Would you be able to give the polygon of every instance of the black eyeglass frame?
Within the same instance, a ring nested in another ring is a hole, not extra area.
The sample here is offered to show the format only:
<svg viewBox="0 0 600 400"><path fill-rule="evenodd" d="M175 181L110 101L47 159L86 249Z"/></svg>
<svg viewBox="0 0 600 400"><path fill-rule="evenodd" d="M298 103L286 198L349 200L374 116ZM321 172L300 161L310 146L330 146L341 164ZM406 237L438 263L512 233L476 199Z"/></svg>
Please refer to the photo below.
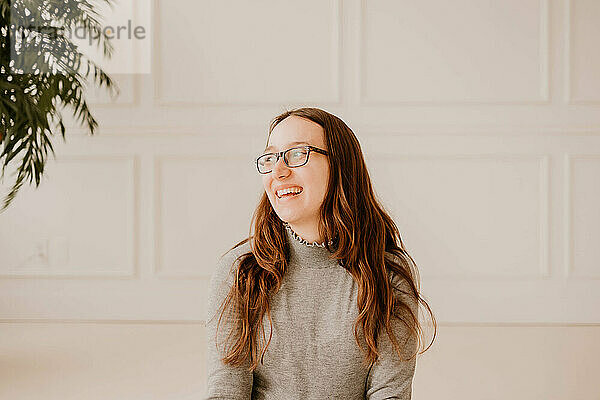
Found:
<svg viewBox="0 0 600 400"><path fill-rule="evenodd" d="M307 164L310 157L311 150L312 151L325 155L329 155L328 151L309 145L304 145L302 146L298 146L282 151L274 153L267 153L263 154L257 158L256 157L255 164L257 169L260 174L267 174L273 171L272 169L266 172L261 172L258 162L260 158L269 155L276 155L275 165L277 163L280 157L283 157L284 162L286 166L290 168L294 168L302 166ZM288 152L299 148L304 149L308 149L308 154L307 152L306 160L303 164L299 165L293 166L288 165L285 155Z"/></svg>

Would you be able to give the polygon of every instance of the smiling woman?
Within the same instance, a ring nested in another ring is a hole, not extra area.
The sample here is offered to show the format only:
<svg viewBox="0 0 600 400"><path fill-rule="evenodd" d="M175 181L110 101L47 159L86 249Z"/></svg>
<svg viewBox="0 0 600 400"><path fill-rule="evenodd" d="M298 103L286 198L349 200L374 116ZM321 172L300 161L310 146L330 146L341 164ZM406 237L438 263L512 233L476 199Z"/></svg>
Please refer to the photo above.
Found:
<svg viewBox="0 0 600 400"><path fill-rule="evenodd" d="M351 129L338 117L317 108L301 108L284 112L272 121L264 152L256 160L257 171L262 174L264 192L253 218L251 235L230 249L221 259L210 283L208 329L208 380L207 399L314 399L333 398L356 399L410 399L417 355L423 334L418 317L419 303L424 305L435 323L432 311L420 293L418 268L402 243L398 228L376 199L358 141Z"/></svg>
<svg viewBox="0 0 600 400"><path fill-rule="evenodd" d="M323 201L328 187L329 167L323 128L318 124L310 120L295 115L291 115L273 127L269 136L267 148L271 148L275 151L283 151L286 156L283 160L275 161L270 167L271 172L263 174L263 184L270 203L281 220L289 223L295 232L309 241L320 240L318 231L319 223L319 209ZM292 197L280 197L277 192L286 189L294 188L300 188L300 194ZM289 158L297 158L305 162L299 162L293 168ZM308 143L306 148L296 148L296 143ZM311 148L321 150L311 152Z"/></svg>

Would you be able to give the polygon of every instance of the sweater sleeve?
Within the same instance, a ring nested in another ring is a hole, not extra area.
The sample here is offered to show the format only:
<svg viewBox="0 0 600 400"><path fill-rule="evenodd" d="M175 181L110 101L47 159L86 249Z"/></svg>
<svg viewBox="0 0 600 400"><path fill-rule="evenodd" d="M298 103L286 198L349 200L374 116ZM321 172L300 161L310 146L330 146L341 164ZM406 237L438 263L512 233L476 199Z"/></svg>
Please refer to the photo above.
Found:
<svg viewBox="0 0 600 400"><path fill-rule="evenodd" d="M366 400L382 400L386 399L405 400L410 400L412 395L412 383L416 365L416 355L412 360L404 361L399 357L384 327L378 338L378 346L379 358L371 367L367 378L365 396ZM410 331L398 318L391 318L391 327L402 350L403 358L408 358L416 352L418 343L417 339L409 335ZM418 317L418 304L412 296L410 301L408 295L402 294L395 289L395 293L410 305L413 313ZM409 292L409 284L405 281L398 285L397 280L392 280L393 287Z"/></svg>
<svg viewBox="0 0 600 400"><path fill-rule="evenodd" d="M207 390L205 400L245 400L251 398L253 383L253 372L246 370L251 365L247 361L244 365L235 367L228 364L224 364L221 360L225 355L224 343L232 326L232 321L227 318L228 312L224 313L218 328L218 344L215 340L222 302L224 301L234 281L234 264L237 254L233 249L220 258L216 269L212 275L209 283L208 306L206 323L207 343Z"/></svg>

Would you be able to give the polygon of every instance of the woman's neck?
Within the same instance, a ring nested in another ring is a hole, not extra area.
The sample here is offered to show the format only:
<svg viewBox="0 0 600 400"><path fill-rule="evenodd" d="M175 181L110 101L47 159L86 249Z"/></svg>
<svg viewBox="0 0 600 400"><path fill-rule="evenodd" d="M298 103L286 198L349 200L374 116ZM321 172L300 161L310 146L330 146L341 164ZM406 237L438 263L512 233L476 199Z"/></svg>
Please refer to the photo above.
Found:
<svg viewBox="0 0 600 400"><path fill-rule="evenodd" d="M323 239L320 237L318 229L318 224L313 223L309 224L287 223L295 233L303 239L310 243L316 242L319 243L323 242Z"/></svg>

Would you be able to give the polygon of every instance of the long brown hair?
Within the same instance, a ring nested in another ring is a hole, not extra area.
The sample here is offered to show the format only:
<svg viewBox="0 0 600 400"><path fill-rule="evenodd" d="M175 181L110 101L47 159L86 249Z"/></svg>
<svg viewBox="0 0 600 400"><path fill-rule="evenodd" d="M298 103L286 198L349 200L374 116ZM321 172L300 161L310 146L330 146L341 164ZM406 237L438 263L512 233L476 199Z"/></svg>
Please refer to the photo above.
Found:
<svg viewBox="0 0 600 400"><path fill-rule="evenodd" d="M421 346L424 335L418 316L419 302L427 309L433 321L434 333L431 343L423 352L431 346L437 332L435 318L427 302L421 297L418 270L413 259L406 250L397 227L376 198L358 140L351 129L339 118L319 108L300 108L286 111L274 118L270 124L268 140L275 126L287 117L292 115L308 119L320 125L324 131L330 170L327 192L320 209L321 222L319 228L320 236L325 239L326 247L352 276L358 287L357 304L359 314L354 324L354 336L359 347L366 352L364 362L370 366L378 357L377 345L379 332L385 328L396 352L404 359L392 328L392 318L398 318L407 329L412 343L418 342L417 352ZM239 256L233 283L227 296L221 305L220 323L226 309L238 317L228 336L233 342L222 361L233 366L239 366L248 362L252 371L258 366L259 354L261 363L272 336L272 330L266 343L262 317L267 316L272 327L269 296L277 293L284 278L289 256L285 227L275 212L267 196L264 192L252 217L249 236L234 246L231 250L249 241L251 251ZM360 327L367 345L365 350L358 339ZM396 277L396 285L390 276ZM409 359L416 357L416 351Z"/></svg>

